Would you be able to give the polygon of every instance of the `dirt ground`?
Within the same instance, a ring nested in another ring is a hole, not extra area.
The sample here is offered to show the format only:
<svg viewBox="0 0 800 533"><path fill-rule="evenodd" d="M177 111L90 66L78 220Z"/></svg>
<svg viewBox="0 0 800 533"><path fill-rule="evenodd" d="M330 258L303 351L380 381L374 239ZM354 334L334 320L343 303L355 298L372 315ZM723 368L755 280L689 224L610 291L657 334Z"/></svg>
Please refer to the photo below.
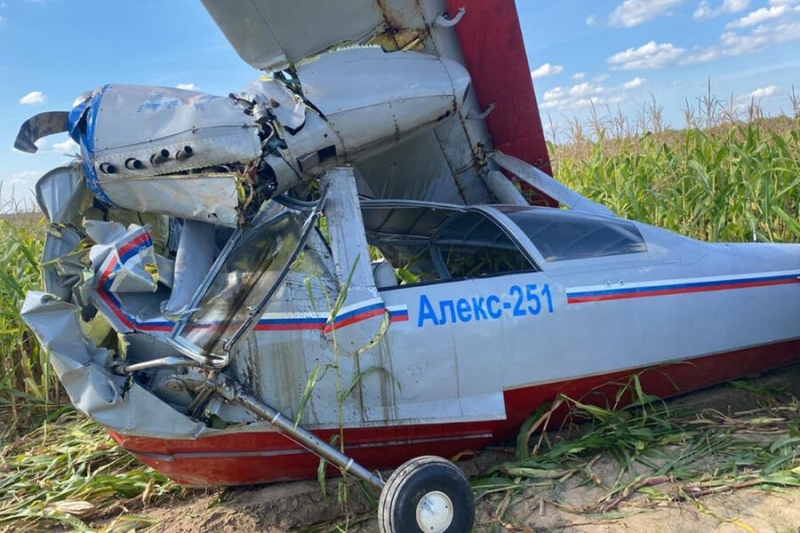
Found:
<svg viewBox="0 0 800 533"><path fill-rule="evenodd" d="M597 516L571 512L566 506L580 507L595 501L605 493L604 489L589 486L577 479L566 481L559 494L560 508L541 493L522 494L507 498L499 496L478 501L475 531L483 533L519 532L608 533L636 532L663 533L705 532L800 533L800 489L773 490L743 489L701 497L691 502L652 502L644 495L637 494L625 500L615 512ZM379 528L367 501L357 486L349 485L347 512L336 499L337 480L329 480L328 497L324 498L315 480L254 487L241 487L210 491L193 491L186 497L151 508L142 513L147 518L138 526L153 524L150 532L165 533L211 531L228 533L257 531L271 533L338 531L352 533L376 532ZM750 410L766 400L764 395L727 386L720 386L672 400L671 405L731 412ZM800 398L800 364L750 380L753 385L781 391L780 398ZM458 465L469 475L476 475L511 456L501 449L486 451ZM600 457L591 467L604 484L612 482L619 470L616 462L608 457ZM119 524L113 524L106 531L131 530Z"/></svg>

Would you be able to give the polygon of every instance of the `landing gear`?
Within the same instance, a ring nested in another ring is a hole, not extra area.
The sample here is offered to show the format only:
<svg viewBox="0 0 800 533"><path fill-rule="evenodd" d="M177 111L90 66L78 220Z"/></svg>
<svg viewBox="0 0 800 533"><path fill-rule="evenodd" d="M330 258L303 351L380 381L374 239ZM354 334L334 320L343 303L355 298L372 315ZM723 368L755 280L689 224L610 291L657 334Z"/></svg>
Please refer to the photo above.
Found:
<svg viewBox="0 0 800 533"><path fill-rule="evenodd" d="M245 390L239 383L224 375L219 375L208 385L224 398L243 407L272 425L275 429L317 455L362 480L381 490L378 519L381 533L471 533L474 520L474 497L467 478L458 467L443 458L432 456L417 457L400 466L385 483L382 479L312 433L296 425L286 417Z"/></svg>
<svg viewBox="0 0 800 533"><path fill-rule="evenodd" d="M423 456L411 460L397 469L387 481L380 495L378 517L381 533L471 533L474 520L474 497L468 481L460 469L447 460L433 456Z"/></svg>

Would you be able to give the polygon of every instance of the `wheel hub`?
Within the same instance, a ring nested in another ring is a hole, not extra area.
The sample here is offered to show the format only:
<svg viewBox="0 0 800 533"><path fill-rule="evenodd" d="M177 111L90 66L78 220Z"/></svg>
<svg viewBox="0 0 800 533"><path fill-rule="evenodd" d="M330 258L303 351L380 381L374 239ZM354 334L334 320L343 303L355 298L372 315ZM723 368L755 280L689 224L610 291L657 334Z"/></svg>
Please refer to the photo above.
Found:
<svg viewBox="0 0 800 533"><path fill-rule="evenodd" d="M424 533L444 533L452 522L454 514L452 501L446 494L440 491L433 491L425 494L417 504L416 513L417 524Z"/></svg>

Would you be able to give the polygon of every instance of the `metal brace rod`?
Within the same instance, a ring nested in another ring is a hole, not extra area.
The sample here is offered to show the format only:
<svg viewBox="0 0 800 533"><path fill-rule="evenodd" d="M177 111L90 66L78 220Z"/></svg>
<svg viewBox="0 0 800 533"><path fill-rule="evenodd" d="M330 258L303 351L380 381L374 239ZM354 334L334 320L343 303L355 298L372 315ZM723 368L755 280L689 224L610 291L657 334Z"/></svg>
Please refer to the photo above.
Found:
<svg viewBox="0 0 800 533"><path fill-rule="evenodd" d="M266 421L281 433L310 451L358 478L382 490L386 483L376 475L312 433L296 425L287 417L243 389L242 386L228 377L223 375L217 385L217 392L230 401L243 407Z"/></svg>
<svg viewBox="0 0 800 533"><path fill-rule="evenodd" d="M171 356L134 364L121 366L120 369L124 374L131 374L140 371L154 368L165 367L177 367L181 366L202 367L203 365L196 361L184 359L179 357Z"/></svg>

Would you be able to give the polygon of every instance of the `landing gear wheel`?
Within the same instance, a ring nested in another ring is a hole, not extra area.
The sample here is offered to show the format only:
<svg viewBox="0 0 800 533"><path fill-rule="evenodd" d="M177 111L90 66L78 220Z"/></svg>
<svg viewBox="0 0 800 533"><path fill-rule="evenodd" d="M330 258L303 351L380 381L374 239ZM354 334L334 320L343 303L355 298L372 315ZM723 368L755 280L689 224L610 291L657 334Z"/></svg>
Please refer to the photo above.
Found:
<svg viewBox="0 0 800 533"><path fill-rule="evenodd" d="M436 456L423 456L411 460L399 467L388 479L380 495L378 518L381 533L471 533L474 521L474 497L468 480L458 467L446 460Z"/></svg>

